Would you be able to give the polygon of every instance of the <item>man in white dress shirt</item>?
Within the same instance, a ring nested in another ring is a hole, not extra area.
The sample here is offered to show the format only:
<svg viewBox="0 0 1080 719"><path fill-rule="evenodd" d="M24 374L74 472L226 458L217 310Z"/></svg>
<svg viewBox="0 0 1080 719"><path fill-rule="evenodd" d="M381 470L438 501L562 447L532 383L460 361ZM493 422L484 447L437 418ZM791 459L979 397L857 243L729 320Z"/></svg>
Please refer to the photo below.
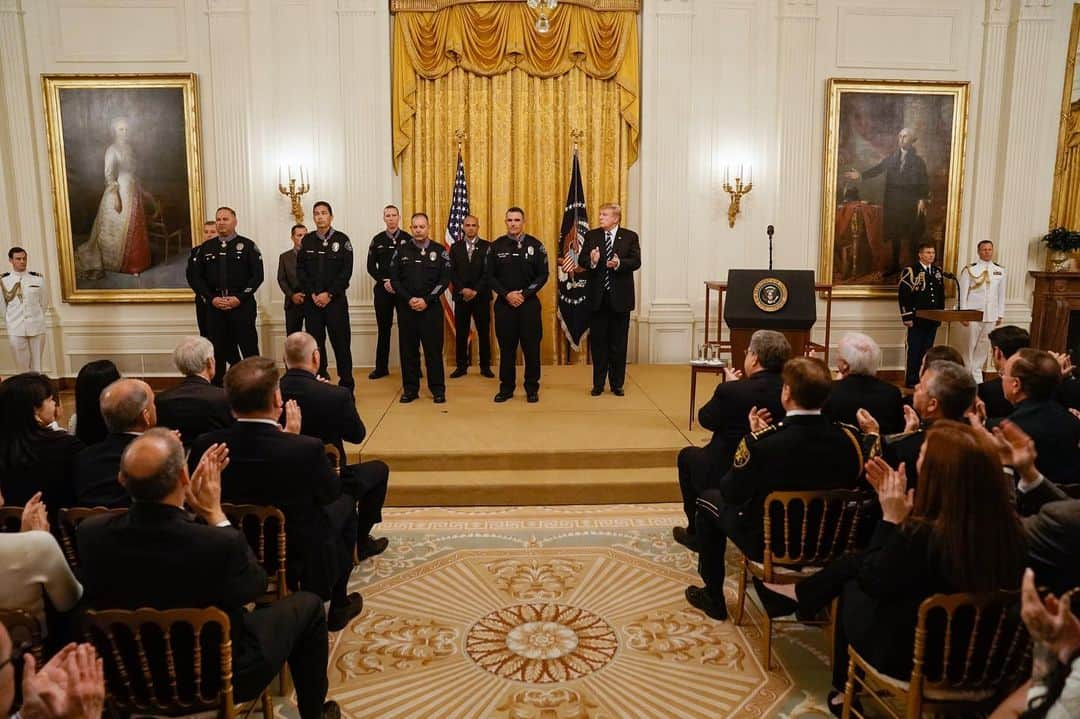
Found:
<svg viewBox="0 0 1080 719"><path fill-rule="evenodd" d="M0 275L1 301L5 316L7 333L14 354L17 370L21 372L30 371L41 372L42 360L45 338L45 322L44 307L46 292L44 278L40 273L27 271L27 251L20 247L12 247L7 254L13 270Z"/></svg>
<svg viewBox="0 0 1080 719"><path fill-rule="evenodd" d="M1006 269L992 261L994 246L991 240L983 240L977 244L978 260L964 267L959 274L960 309L980 310L984 313L981 322L963 322L969 327L967 351L965 361L976 382L983 382L983 368L987 362L989 346L988 333L1003 322Z"/></svg>

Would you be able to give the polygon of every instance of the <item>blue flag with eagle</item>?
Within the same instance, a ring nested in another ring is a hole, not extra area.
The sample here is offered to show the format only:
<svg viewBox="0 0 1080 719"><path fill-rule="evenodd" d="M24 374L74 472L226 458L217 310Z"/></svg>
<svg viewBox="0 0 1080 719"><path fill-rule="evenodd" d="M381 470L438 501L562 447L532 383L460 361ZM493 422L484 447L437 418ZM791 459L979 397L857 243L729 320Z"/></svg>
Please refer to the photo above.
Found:
<svg viewBox="0 0 1080 719"><path fill-rule="evenodd" d="M589 228L588 219L577 150L574 150L572 172L560 232L558 282L558 306L557 313L562 329L572 348L577 352L589 327L590 313L586 303L586 276L578 265L578 259L585 233Z"/></svg>

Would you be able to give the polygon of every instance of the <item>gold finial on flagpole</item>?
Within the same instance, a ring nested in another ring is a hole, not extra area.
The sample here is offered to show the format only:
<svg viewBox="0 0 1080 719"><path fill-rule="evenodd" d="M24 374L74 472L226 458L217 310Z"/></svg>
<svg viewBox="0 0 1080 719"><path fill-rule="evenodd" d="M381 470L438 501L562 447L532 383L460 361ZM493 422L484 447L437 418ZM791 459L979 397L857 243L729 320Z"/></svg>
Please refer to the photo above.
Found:
<svg viewBox="0 0 1080 719"><path fill-rule="evenodd" d="M467 133L461 129L457 129L454 134L459 151L462 149L463 145L467 138Z"/></svg>
<svg viewBox="0 0 1080 719"><path fill-rule="evenodd" d="M573 128L570 133L573 140L575 152L578 148L578 146L582 141L585 134L581 129L577 128Z"/></svg>

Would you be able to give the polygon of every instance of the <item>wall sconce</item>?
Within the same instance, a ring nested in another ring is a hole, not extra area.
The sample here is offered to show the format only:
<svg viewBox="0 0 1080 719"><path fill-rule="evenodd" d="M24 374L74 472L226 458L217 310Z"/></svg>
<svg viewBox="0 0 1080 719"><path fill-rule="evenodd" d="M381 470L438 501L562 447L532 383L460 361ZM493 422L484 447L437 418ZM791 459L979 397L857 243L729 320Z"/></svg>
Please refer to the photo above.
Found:
<svg viewBox="0 0 1080 719"><path fill-rule="evenodd" d="M735 218L740 212L741 198L752 191L752 166L740 164L736 166L724 165L724 174L723 191L729 194L730 200L728 214L729 227L733 228L735 224ZM734 167L734 185L731 176Z"/></svg>
<svg viewBox="0 0 1080 719"><path fill-rule="evenodd" d="M289 198L291 202L291 212L297 224L303 224L304 214L300 198L310 190L309 177L305 172L303 165L299 165L299 178L294 178L291 165L287 165L286 170L288 181L287 187L282 181L282 169L279 165L279 173L278 189L281 194Z"/></svg>

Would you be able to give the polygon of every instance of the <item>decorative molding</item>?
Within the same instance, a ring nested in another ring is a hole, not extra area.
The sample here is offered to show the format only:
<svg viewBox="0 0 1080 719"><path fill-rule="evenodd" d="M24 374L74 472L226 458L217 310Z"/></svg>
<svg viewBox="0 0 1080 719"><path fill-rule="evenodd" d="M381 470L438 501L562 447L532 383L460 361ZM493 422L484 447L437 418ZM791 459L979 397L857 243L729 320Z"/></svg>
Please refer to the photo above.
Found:
<svg viewBox="0 0 1080 719"><path fill-rule="evenodd" d="M779 12L779 17L781 21L790 20L818 20L818 7L817 0L784 0L781 5Z"/></svg>
<svg viewBox="0 0 1080 719"><path fill-rule="evenodd" d="M183 0L110 0L103 2L96 0L50 0L50 14L52 19L50 33L53 39L53 60L58 63L131 62L145 63L164 62L184 62L188 61L186 9ZM141 31L128 35L125 42L117 42L115 37L107 33L89 31L89 27L118 27L135 22ZM82 47L70 47L71 40L82 41ZM133 13L140 14L137 22L132 18ZM159 17L151 16L156 9Z"/></svg>
<svg viewBox="0 0 1080 719"><path fill-rule="evenodd" d="M1021 0L1019 11L1019 21L1024 22L1044 22L1049 23L1054 21L1054 14L1053 12L1055 0Z"/></svg>
<svg viewBox="0 0 1080 719"><path fill-rule="evenodd" d="M957 29L964 18L959 8L855 7L839 7L837 12L836 45L836 67L891 69L944 70L959 70L960 59L963 54L956 44ZM915 33L916 23L936 20L941 26L938 31L940 43L923 42L916 44L902 40L917 35L925 35L929 28L923 27ZM883 37L895 38L898 45L908 48L906 53L893 58L879 59L887 50L883 45ZM863 18L863 25L869 25L875 19L879 20L881 32L876 32L870 27L850 28L851 24ZM865 41L873 47L862 53L853 45L857 41ZM929 46L940 46L941 50L936 57L930 57L925 50ZM905 24L902 18L909 18L910 22ZM966 32L962 32L960 36L966 40Z"/></svg>
<svg viewBox="0 0 1080 719"><path fill-rule="evenodd" d="M26 12L21 8L20 0L0 0L0 14L16 14L21 15Z"/></svg>
<svg viewBox="0 0 1080 719"><path fill-rule="evenodd" d="M249 12L248 0L206 0L206 13L211 16L218 15L245 14Z"/></svg>
<svg viewBox="0 0 1080 719"><path fill-rule="evenodd" d="M983 239L993 239L993 219L999 202L1001 181L999 163L1002 122L1005 112L1005 85L1007 70L1008 22L1008 7L1001 9L1002 0L989 0L987 7L988 18L984 29L980 93L978 113L975 117L976 129L972 134L974 155L974 177L980 178L974 183L973 202L970 215L970 245L975 245ZM967 255L961 255L961 261L966 261L974 248L969 246Z"/></svg>
<svg viewBox="0 0 1080 719"><path fill-rule="evenodd" d="M500 2L504 0L390 0L390 12L436 12L456 5L471 4L478 2ZM561 3L587 7L600 11L626 11L641 12L641 0L560 0Z"/></svg>
<svg viewBox="0 0 1080 719"><path fill-rule="evenodd" d="M363 16L373 16L377 14L376 0L338 0L338 4L335 12L340 16L358 15Z"/></svg>

